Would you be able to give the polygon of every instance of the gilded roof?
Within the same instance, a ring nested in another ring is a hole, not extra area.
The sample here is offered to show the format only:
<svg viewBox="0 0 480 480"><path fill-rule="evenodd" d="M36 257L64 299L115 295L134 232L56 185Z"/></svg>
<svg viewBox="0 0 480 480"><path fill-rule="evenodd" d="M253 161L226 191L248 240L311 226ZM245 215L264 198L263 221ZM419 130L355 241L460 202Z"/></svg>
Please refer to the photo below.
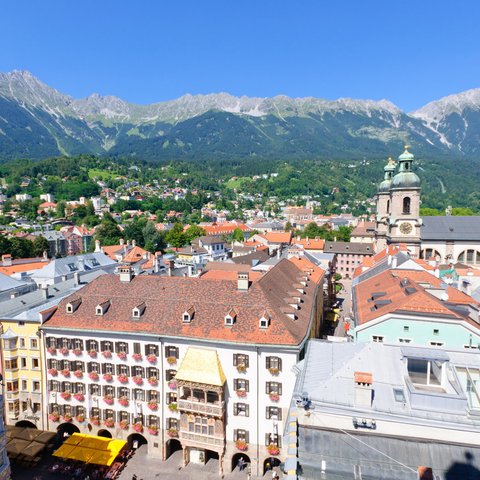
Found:
<svg viewBox="0 0 480 480"><path fill-rule="evenodd" d="M216 351L214 350L189 347L175 376L176 380L191 382L196 382L209 385L223 386L226 380L226 378Z"/></svg>

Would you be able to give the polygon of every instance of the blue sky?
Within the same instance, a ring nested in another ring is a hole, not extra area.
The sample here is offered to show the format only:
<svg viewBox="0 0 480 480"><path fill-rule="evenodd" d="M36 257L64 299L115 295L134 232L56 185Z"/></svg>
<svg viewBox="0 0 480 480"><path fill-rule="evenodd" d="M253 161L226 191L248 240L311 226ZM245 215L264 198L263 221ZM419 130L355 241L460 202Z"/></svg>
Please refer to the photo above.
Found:
<svg viewBox="0 0 480 480"><path fill-rule="evenodd" d="M419 0L413 1L361 0L235 0L172 1L152 0L7 0L2 3L0 18L0 71L27 69L46 83L77 98L93 93L112 94L135 103L149 103L175 98L186 93L228 92L235 95L268 96L283 94L294 96L313 96L331 99L342 97L388 99L408 111L445 95L480 86L480 1Z"/></svg>

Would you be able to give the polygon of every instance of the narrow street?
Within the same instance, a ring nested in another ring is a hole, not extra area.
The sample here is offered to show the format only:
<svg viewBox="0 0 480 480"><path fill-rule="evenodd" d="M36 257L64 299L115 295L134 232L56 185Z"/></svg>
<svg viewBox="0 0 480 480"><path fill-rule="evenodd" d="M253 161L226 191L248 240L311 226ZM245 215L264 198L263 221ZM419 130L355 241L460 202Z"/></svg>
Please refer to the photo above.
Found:
<svg viewBox="0 0 480 480"><path fill-rule="evenodd" d="M345 330L344 323L345 318L350 317L351 319L351 309L352 305L351 300L351 294L352 280L347 279L343 279L339 282L343 285L343 288L336 297L339 302L339 317L334 336L339 337L345 337Z"/></svg>

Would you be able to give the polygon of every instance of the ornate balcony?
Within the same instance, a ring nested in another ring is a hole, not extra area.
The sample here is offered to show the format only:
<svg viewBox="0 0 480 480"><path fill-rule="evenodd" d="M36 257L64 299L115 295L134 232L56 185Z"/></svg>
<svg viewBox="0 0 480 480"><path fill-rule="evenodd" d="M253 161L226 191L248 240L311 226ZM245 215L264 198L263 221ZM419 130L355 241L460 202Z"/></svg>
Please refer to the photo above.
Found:
<svg viewBox="0 0 480 480"><path fill-rule="evenodd" d="M217 403L219 404L211 403L206 403L197 401L193 401L188 399L177 399L177 406L178 410L187 412L204 414L219 417L223 417L224 411L224 401Z"/></svg>
<svg viewBox="0 0 480 480"><path fill-rule="evenodd" d="M193 446L197 446L204 449L207 445L217 447L223 448L224 444L224 438L206 435L190 432L184 431L180 431L179 434L181 440L187 441L188 445Z"/></svg>

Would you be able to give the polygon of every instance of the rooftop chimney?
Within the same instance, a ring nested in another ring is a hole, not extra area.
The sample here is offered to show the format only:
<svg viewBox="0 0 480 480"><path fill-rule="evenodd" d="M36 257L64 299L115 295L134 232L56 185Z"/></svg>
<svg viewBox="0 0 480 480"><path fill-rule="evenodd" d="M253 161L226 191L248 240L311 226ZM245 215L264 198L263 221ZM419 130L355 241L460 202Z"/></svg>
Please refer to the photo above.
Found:
<svg viewBox="0 0 480 480"><path fill-rule="evenodd" d="M42 293L42 295L43 299L47 300L49 297L49 290L47 285L41 289Z"/></svg>
<svg viewBox="0 0 480 480"><path fill-rule="evenodd" d="M12 264L12 258L10 254L5 254L1 256L3 257L2 258L3 266L11 266Z"/></svg>
<svg viewBox="0 0 480 480"><path fill-rule="evenodd" d="M99 240L95 240L95 248L94 252L96 253L100 253L101 251L101 247L100 242Z"/></svg>
<svg viewBox="0 0 480 480"><path fill-rule="evenodd" d="M119 243L122 247L124 244L125 243L123 238L121 238L119 242L121 243Z"/></svg>
<svg viewBox="0 0 480 480"><path fill-rule="evenodd" d="M119 267L119 273L120 281L123 282L129 282L131 281L133 277L133 273L131 267L127 265L125 265Z"/></svg>
<svg viewBox="0 0 480 480"><path fill-rule="evenodd" d="M237 289L240 291L248 291L249 285L249 273L247 272L238 272L237 277Z"/></svg>
<svg viewBox="0 0 480 480"><path fill-rule="evenodd" d="M373 398L373 390L372 386L373 382L373 378L371 373L363 372L355 372L354 375L355 387L354 385L355 401L355 407L370 407L372 403Z"/></svg>

